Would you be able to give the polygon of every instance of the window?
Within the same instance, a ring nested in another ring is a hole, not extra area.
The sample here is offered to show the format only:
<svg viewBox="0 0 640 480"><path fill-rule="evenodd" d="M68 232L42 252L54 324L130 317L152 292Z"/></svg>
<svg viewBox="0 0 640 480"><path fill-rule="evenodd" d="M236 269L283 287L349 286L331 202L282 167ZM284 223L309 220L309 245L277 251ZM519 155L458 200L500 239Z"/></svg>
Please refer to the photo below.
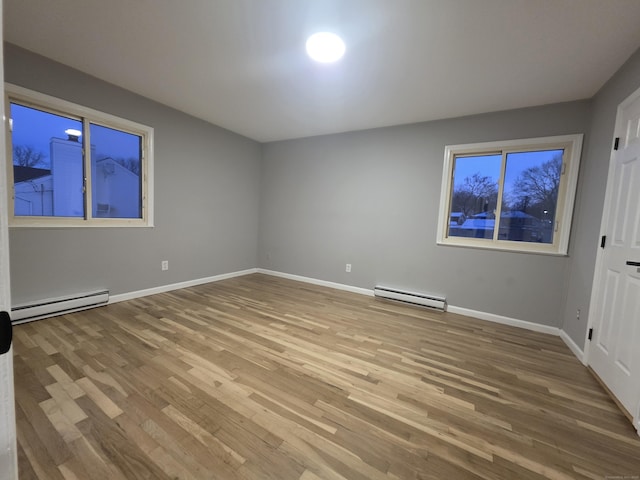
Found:
<svg viewBox="0 0 640 480"><path fill-rule="evenodd" d="M583 135L574 135L474 144L446 146L437 240L439 244L527 252L566 255L568 244Z"/></svg>
<svg viewBox="0 0 640 480"><path fill-rule="evenodd" d="M153 129L136 123L18 87L8 85L4 88L7 93L8 158L12 159L8 174L13 188L10 196L11 226L152 226L152 165Z"/></svg>

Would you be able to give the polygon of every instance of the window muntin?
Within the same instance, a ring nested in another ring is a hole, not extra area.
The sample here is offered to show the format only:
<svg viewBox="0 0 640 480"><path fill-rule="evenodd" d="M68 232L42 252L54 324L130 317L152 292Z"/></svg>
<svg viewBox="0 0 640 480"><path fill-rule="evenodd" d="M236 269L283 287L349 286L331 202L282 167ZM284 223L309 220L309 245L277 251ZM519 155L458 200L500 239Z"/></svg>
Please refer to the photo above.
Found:
<svg viewBox="0 0 640 480"><path fill-rule="evenodd" d="M153 129L136 123L18 87L7 85L8 147L8 157L13 159L8 172L10 182L13 186L13 194L10 199L12 216L10 226L152 226L152 163Z"/></svg>
<svg viewBox="0 0 640 480"><path fill-rule="evenodd" d="M446 146L438 235L438 244L566 255L582 140L582 135L565 136L467 145Z"/></svg>

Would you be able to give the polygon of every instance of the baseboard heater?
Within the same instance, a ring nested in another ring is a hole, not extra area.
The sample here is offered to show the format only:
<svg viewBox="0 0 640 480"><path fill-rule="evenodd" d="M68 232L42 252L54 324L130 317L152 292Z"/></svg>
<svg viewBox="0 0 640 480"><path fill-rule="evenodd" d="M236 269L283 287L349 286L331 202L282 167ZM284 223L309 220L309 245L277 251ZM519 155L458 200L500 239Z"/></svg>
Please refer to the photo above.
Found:
<svg viewBox="0 0 640 480"><path fill-rule="evenodd" d="M73 312L106 304L109 299L109 290L98 291L82 293L18 305L12 308L11 318L14 324L23 323L63 314Z"/></svg>
<svg viewBox="0 0 640 480"><path fill-rule="evenodd" d="M412 292L380 286L376 286L374 289L374 295L377 297L420 306L426 307L440 311L445 311L446 307L446 299L444 296L429 294Z"/></svg>

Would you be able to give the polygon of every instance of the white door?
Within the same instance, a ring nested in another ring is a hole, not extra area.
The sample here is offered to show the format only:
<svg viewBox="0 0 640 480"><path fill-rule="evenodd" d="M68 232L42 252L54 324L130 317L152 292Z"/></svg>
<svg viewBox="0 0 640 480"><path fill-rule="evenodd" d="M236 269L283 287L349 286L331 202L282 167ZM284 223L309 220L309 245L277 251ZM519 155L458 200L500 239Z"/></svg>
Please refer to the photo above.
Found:
<svg viewBox="0 0 640 480"><path fill-rule="evenodd" d="M619 148L612 154L602 224L602 234L606 236L605 245L599 254L592 298L592 338L587 361L622 404L634 418L634 426L640 431L640 227L640 89L619 107L615 130Z"/></svg>
<svg viewBox="0 0 640 480"><path fill-rule="evenodd" d="M17 466L16 443L15 408L13 374L12 349L7 353L0 356L0 480L18 480ZM0 311L10 311L9 264L9 253L7 215L7 190L5 161L6 149L4 127L0 121ZM4 112L4 83L2 50L0 47L0 112ZM0 40L2 37L2 1L0 0Z"/></svg>

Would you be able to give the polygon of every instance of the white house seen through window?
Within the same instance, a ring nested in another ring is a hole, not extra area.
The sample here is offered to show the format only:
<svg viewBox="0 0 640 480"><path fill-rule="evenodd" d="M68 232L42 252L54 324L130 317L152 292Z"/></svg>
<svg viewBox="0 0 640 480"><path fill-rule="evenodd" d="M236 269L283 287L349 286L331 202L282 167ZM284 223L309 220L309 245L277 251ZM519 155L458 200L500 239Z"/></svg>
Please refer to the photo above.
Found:
<svg viewBox="0 0 640 480"><path fill-rule="evenodd" d="M97 225L108 226L151 225L150 196L150 180L152 129L141 125L45 96L14 88L7 88L10 125L9 143L11 148L13 187L13 225L51 226Z"/></svg>
<svg viewBox="0 0 640 480"><path fill-rule="evenodd" d="M450 245L557 254L566 254L582 139L581 135L568 136L466 145L447 146L445 150L445 162L438 233L438 243Z"/></svg>

